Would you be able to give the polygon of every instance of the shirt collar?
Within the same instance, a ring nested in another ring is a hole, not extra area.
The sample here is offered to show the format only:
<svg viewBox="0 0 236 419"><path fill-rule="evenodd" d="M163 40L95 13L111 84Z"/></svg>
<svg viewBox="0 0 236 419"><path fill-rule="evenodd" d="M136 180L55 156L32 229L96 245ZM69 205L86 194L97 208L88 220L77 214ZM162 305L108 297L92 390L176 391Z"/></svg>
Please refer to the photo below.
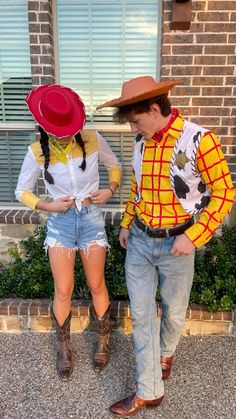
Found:
<svg viewBox="0 0 236 419"><path fill-rule="evenodd" d="M170 121L168 123L163 129L153 135L152 140L159 143L163 138L165 136L170 135L175 138L177 139L179 137L184 125L184 120L181 114L180 115L178 111L176 108L172 108L171 117Z"/></svg>
<svg viewBox="0 0 236 419"><path fill-rule="evenodd" d="M183 117L179 112L178 115L168 130L167 133L173 137L177 139L180 135L183 129L184 123L184 119Z"/></svg>

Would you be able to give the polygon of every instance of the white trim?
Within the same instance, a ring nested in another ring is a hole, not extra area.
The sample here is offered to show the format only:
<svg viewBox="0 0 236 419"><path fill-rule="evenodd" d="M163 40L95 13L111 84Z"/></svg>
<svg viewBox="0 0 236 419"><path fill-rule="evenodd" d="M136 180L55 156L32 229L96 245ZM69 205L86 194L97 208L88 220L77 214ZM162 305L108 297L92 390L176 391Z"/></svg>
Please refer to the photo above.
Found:
<svg viewBox="0 0 236 419"><path fill-rule="evenodd" d="M131 132L129 124L125 124L117 125L113 123L114 124L87 124L85 125L85 129L92 130L96 130L106 132ZM11 123L7 122L1 122L0 125L0 129L4 131L15 131L26 130L30 130L34 131L35 129L35 123L33 122L15 122Z"/></svg>

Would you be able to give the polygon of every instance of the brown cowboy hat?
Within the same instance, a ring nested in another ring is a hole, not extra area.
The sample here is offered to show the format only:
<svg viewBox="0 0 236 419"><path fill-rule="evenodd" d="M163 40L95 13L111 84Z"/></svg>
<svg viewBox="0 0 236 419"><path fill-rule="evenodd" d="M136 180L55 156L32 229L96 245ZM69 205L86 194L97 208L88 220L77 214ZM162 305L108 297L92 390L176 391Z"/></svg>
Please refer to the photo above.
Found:
<svg viewBox="0 0 236 419"><path fill-rule="evenodd" d="M121 97L111 100L100 105L95 109L101 109L107 107L120 107L135 103L158 96L168 93L170 89L181 82L178 80L166 81L157 83L152 76L144 76L142 77L138 77L124 82L122 88Z"/></svg>

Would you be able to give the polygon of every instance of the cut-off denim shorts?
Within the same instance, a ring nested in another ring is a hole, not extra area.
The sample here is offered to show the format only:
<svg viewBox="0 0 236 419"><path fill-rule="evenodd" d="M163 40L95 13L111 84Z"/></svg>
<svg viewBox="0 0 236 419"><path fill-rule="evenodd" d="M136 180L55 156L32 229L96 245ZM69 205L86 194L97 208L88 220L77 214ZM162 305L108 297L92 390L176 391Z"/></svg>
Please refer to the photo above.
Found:
<svg viewBox="0 0 236 419"><path fill-rule="evenodd" d="M106 234L104 222L100 206L90 205L89 206L83 207L79 212L77 208L72 208L64 213L58 213L54 212L49 214L47 225L47 232L44 247L47 252L48 247L64 247L73 250L83 249L84 251L88 251L91 245L96 244L99 246L107 248L109 247Z"/></svg>

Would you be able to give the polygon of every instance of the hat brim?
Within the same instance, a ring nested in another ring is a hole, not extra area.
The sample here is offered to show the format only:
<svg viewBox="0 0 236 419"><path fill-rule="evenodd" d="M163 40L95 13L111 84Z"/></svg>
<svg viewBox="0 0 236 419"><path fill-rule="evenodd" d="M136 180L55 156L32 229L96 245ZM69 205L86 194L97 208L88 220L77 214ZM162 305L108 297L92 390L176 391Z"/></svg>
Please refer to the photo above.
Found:
<svg viewBox="0 0 236 419"><path fill-rule="evenodd" d="M72 117L70 123L65 126L61 126L55 125L46 120L43 116L40 111L40 103L43 93L47 90L50 85L43 85L36 88L29 93L26 97L26 103L37 124L38 124L49 134L54 135L59 138L62 138L68 136L72 136L76 134L82 130L85 124L86 120L86 114L85 107L82 101L78 95L70 88L66 87L67 92L70 96L70 100L72 108ZM62 86L59 87L63 88Z"/></svg>
<svg viewBox="0 0 236 419"><path fill-rule="evenodd" d="M100 105L96 108L97 110L102 109L108 107L120 107L130 105L136 103L162 95L168 93L170 89L179 84L180 84L180 80L177 80L173 81L163 83L160 83L160 86L156 88L138 95L136 95L130 98L126 99L120 97L104 103Z"/></svg>

